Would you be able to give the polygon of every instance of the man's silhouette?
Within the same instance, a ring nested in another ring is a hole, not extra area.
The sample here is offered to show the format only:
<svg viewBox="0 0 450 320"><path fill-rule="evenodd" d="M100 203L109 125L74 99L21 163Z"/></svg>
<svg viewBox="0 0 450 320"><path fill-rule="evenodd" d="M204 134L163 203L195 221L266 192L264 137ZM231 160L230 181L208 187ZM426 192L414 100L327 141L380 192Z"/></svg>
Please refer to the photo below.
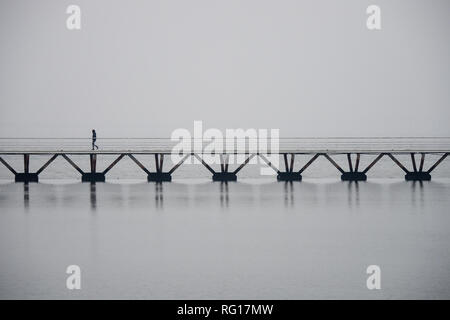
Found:
<svg viewBox="0 0 450 320"><path fill-rule="evenodd" d="M92 132L92 150L94 150L96 148L98 151L98 147L95 143L97 138L95 129L93 129Z"/></svg>

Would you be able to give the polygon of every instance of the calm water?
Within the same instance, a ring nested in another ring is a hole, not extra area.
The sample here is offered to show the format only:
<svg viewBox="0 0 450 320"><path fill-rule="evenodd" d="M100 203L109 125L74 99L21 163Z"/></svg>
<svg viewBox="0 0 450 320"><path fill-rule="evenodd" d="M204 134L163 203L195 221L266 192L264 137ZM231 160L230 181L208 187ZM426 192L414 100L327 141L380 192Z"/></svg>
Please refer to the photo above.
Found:
<svg viewBox="0 0 450 320"><path fill-rule="evenodd" d="M175 179L173 183L155 184L137 180L91 184L59 179L26 185L3 180L0 187L0 298L60 298L67 299L90 298L159 299L248 298L275 299L330 298L423 298L427 299L450 298L450 179L442 178L421 184L403 181L402 174L397 171L397 178L374 179L358 184L338 181L338 176L317 179L311 178L295 183L276 183L273 177L256 179L243 178L237 183L222 184L210 182L208 173L204 179ZM66 290L66 266L78 264L82 270L82 290ZM369 291L366 287L366 267L372 264L380 265L382 273L381 290Z"/></svg>

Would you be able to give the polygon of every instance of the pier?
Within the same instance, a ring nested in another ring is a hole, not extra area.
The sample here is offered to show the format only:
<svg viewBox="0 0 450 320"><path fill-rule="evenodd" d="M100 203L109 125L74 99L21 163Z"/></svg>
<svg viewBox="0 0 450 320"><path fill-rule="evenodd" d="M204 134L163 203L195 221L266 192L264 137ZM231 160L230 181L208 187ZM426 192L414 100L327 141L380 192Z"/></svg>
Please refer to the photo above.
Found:
<svg viewBox="0 0 450 320"><path fill-rule="evenodd" d="M366 181L370 170L384 157L392 160L407 181L430 181L432 172L450 155L450 138L280 138L278 150L269 149L262 152L249 150L242 147L225 148L216 154L220 157L220 169L215 169L202 158L207 153L202 149L193 149L188 152L176 152L182 158L176 163L168 163L175 143L169 139L161 138L134 139L126 138L99 139L100 150L89 150L90 139L78 139L0 138L0 161L12 174L16 182L38 182L40 174L49 167L56 158L60 157L69 163L71 167L79 173L82 182L105 182L108 172L124 158L129 158L143 171L149 182L170 182L177 169L190 157L194 158L210 172L213 181L237 181L239 172L253 159L257 158L275 171L278 181L302 181L302 175L319 157L323 157L335 168L343 181ZM90 165L88 170L83 170L71 157L75 155L88 157ZM33 173L30 169L30 163L36 156L47 157L46 162ZM114 155L115 159L106 168L98 168L97 160L104 155ZM149 170L149 163L143 163L135 157L139 155L152 155L155 170ZM23 157L23 168L14 168L8 160L8 156ZM230 155L244 155L245 160L232 169L229 161ZM310 157L302 166L295 168L295 158L300 155L305 155ZM268 155L279 155L280 159L278 166L268 160ZM343 155L346 159L346 166L339 165L334 157ZM425 161L430 155L436 158L431 165L425 167ZM410 160L409 165L397 158L406 154ZM371 160L365 167L360 166L363 157Z"/></svg>

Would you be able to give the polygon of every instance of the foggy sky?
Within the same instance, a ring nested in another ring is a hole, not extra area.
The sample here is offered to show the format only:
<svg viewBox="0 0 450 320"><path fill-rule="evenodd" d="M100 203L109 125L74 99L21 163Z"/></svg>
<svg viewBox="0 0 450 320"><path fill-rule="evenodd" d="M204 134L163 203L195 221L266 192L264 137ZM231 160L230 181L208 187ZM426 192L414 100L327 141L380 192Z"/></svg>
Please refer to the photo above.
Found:
<svg viewBox="0 0 450 320"><path fill-rule="evenodd" d="M0 137L89 137L91 128L96 128L100 137L168 137L175 128L192 129L194 120L204 120L204 128L279 128L282 136L450 136L450 63L450 1L312 0L176 0L124 1L98 0L44 1L0 0ZM71 4L80 5L82 14L82 30L69 32L66 27L66 7ZM366 27L366 7L374 3L381 7L382 31L369 31Z"/></svg>

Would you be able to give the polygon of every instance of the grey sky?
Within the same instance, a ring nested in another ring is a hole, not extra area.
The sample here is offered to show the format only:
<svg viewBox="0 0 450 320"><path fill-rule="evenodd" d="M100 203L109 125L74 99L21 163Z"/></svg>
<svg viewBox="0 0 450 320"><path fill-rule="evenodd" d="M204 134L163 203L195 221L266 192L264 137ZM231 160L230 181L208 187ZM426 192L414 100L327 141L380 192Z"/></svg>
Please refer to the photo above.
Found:
<svg viewBox="0 0 450 320"><path fill-rule="evenodd" d="M193 120L204 120L204 128L279 128L282 136L450 136L450 63L450 1L409 1L261 0L81 1L35 1L1 0L0 6L0 137L81 137L90 135L90 129L96 128L99 136L122 137L170 136L171 131L182 126L192 130ZM66 30L66 7L71 4L80 5L82 12L82 28L79 32ZM369 31L366 27L366 7L371 4L380 5L382 12L382 31Z"/></svg>

